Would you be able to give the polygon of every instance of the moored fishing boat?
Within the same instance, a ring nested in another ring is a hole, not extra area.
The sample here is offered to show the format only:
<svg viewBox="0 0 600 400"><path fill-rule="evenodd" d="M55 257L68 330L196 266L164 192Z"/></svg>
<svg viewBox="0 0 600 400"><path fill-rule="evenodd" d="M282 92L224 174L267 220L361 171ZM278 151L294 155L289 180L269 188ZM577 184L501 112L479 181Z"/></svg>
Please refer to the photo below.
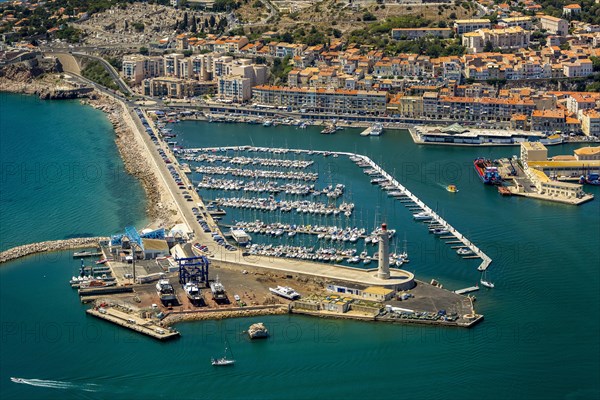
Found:
<svg viewBox="0 0 600 400"><path fill-rule="evenodd" d="M491 165L491 161L481 157L474 160L474 166L477 173L480 178L484 184L493 185L498 185L502 183L502 179L500 175L497 167Z"/></svg>

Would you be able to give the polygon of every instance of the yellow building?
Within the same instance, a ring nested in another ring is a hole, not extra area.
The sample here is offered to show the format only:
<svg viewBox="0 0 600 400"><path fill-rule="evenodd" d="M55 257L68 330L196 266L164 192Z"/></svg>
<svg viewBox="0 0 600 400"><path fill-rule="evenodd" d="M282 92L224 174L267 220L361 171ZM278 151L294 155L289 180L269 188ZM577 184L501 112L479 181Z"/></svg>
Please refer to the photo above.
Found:
<svg viewBox="0 0 600 400"><path fill-rule="evenodd" d="M370 300L379 301L386 301L392 298L394 294L394 290L388 288L375 286L371 286L363 290L362 293L363 298Z"/></svg>
<svg viewBox="0 0 600 400"><path fill-rule="evenodd" d="M594 147L588 146L590 147L585 147L578 149L574 151L576 159L579 160L600 160L600 146L596 146Z"/></svg>

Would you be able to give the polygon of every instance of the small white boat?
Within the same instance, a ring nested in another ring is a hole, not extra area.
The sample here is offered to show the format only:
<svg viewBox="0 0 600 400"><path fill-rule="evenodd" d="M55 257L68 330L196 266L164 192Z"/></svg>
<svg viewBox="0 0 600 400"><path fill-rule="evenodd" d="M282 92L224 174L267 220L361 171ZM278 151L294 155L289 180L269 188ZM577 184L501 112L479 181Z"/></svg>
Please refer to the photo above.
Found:
<svg viewBox="0 0 600 400"><path fill-rule="evenodd" d="M236 360L227 358L227 353L228 349L227 344L226 344L224 356L219 358L212 358L210 363L214 366L227 366L234 365ZM232 356L233 358L233 354L231 354Z"/></svg>
<svg viewBox="0 0 600 400"><path fill-rule="evenodd" d="M464 256L472 255L475 253L469 248L465 247L461 247L455 252L459 255Z"/></svg>
<svg viewBox="0 0 600 400"><path fill-rule="evenodd" d="M493 288L495 287L494 283L491 282L486 279L486 272L484 269L482 276L480 280L480 283L484 286L489 288Z"/></svg>
<svg viewBox="0 0 600 400"><path fill-rule="evenodd" d="M431 220L432 218L432 217L429 213L425 212L421 212L414 214L413 217L415 220L420 221Z"/></svg>

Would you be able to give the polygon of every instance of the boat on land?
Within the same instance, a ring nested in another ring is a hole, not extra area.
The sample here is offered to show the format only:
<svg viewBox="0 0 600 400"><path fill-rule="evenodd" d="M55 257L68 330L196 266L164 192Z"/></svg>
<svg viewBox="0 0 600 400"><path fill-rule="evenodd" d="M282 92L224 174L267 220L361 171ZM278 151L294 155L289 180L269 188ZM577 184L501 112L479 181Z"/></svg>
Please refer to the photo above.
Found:
<svg viewBox="0 0 600 400"><path fill-rule="evenodd" d="M477 173L480 178L484 184L493 185L499 185L502 183L502 179L499 173L498 168L492 165L491 161L481 157L474 160L474 166Z"/></svg>
<svg viewBox="0 0 600 400"><path fill-rule="evenodd" d="M170 283L168 279L160 279L156 284L157 293L160 299L163 304L174 304L176 301L176 297L175 292L173 287Z"/></svg>
<svg viewBox="0 0 600 400"><path fill-rule="evenodd" d="M202 304L204 299L203 298L201 291L197 283L193 282L189 282L184 285L184 290L188 298L193 305L200 305Z"/></svg>
<svg viewBox="0 0 600 400"><path fill-rule="evenodd" d="M218 275L217 276L215 280L215 281L210 283L210 287L214 301L225 301L227 298L226 292L224 286L220 281Z"/></svg>
<svg viewBox="0 0 600 400"><path fill-rule="evenodd" d="M269 291L277 295L285 298L291 300L295 300L300 298L300 294L290 287L280 286L275 287L277 288L269 288Z"/></svg>
<svg viewBox="0 0 600 400"><path fill-rule="evenodd" d="M233 354L226 343L223 357L211 358L211 364L214 366L230 366L235 364L235 359L233 359ZM231 358L228 358L228 349L231 354Z"/></svg>
<svg viewBox="0 0 600 400"><path fill-rule="evenodd" d="M486 271L483 271L482 278L481 276L480 283L484 286L489 288L493 288L495 287L494 283L491 282L487 280L486 275Z"/></svg>
<svg viewBox="0 0 600 400"><path fill-rule="evenodd" d="M448 192L455 193L459 191L455 185L451 184L447 186L446 189Z"/></svg>

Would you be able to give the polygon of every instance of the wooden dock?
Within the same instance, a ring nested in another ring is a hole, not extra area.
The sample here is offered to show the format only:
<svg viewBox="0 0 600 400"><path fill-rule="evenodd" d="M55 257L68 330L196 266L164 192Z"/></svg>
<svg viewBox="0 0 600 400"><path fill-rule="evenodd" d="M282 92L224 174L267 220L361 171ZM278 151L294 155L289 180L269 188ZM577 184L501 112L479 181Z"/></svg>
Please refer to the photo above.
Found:
<svg viewBox="0 0 600 400"><path fill-rule="evenodd" d="M180 336L179 332L173 330L156 324L151 320L142 318L134 313L130 313L111 307L97 307L86 310L87 313L96 317L110 322L128 329L141 333L159 340L169 340Z"/></svg>

